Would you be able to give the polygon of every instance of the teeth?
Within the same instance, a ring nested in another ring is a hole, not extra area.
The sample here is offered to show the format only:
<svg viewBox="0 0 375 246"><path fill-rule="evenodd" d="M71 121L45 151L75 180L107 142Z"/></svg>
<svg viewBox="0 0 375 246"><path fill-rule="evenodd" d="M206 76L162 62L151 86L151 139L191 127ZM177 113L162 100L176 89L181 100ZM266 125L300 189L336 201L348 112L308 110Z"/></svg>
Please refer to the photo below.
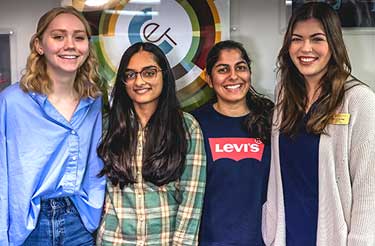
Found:
<svg viewBox="0 0 375 246"><path fill-rule="evenodd" d="M227 89L235 89L240 88L241 85L239 84L235 85L230 85L224 87Z"/></svg>
<svg viewBox="0 0 375 246"><path fill-rule="evenodd" d="M145 89L137 89L135 90L136 92L141 94L146 92L150 89L147 88L143 88Z"/></svg>
<svg viewBox="0 0 375 246"><path fill-rule="evenodd" d="M303 62L311 62L315 60L315 58L301 58L299 59Z"/></svg>
<svg viewBox="0 0 375 246"><path fill-rule="evenodd" d="M60 57L64 58L65 59L75 59L79 56L71 55L61 55Z"/></svg>

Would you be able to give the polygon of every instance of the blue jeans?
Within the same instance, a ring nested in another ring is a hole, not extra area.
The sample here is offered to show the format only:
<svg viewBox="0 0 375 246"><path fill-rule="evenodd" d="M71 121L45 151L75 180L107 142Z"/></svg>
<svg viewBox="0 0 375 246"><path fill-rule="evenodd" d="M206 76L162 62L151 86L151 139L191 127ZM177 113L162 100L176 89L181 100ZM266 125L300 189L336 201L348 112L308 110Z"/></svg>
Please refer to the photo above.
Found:
<svg viewBox="0 0 375 246"><path fill-rule="evenodd" d="M40 213L36 227L31 233L24 243L23 246L60 246L64 245L69 246L91 246L95 245L93 236L85 227L82 222L79 214L75 207L68 197L58 198L42 200Z"/></svg>

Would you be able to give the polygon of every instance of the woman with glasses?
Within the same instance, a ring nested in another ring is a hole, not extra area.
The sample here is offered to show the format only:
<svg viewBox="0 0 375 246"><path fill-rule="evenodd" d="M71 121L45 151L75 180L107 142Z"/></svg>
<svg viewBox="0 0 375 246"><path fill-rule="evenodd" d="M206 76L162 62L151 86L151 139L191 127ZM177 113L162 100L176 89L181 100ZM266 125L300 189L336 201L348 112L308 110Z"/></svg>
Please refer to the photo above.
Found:
<svg viewBox="0 0 375 246"><path fill-rule="evenodd" d="M207 83L214 91L216 95L215 101L206 105L194 112L194 115L200 123L204 135L207 158L207 180L200 234L199 239L199 245L203 246L220 245L256 246L263 245L261 229L262 206L265 200L270 158L270 140L271 118L273 103L256 92L251 85L251 62L246 51L240 43L230 40L217 43L209 52L206 61Z"/></svg>
<svg viewBox="0 0 375 246"><path fill-rule="evenodd" d="M175 80L166 56L156 45L149 43L136 43L127 49L122 57L112 95L113 99L109 114L109 127L98 150L99 154L105 163L105 167L100 174L108 176L108 181L104 214L98 233L97 245L159 245L163 246L178 245L197 245L197 239L205 186L206 166L203 138L198 124L192 116L180 110L175 89Z"/></svg>

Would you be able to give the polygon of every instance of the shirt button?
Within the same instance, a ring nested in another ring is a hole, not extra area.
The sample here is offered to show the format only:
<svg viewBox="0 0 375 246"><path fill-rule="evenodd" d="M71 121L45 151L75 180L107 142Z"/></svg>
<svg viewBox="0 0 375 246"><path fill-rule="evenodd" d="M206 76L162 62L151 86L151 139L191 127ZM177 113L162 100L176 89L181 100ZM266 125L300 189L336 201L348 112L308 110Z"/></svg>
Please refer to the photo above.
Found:
<svg viewBox="0 0 375 246"><path fill-rule="evenodd" d="M77 160L77 158L78 157L74 156L72 158L73 161Z"/></svg>
<svg viewBox="0 0 375 246"><path fill-rule="evenodd" d="M74 135L76 135L76 131L72 130L71 129L71 134Z"/></svg>

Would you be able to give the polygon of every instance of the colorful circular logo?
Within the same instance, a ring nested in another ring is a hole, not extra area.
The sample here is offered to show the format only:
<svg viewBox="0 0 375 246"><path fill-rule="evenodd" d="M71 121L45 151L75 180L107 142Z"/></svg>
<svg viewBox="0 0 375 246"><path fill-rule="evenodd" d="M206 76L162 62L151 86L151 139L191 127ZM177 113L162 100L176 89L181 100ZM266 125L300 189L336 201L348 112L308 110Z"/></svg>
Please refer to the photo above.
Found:
<svg viewBox="0 0 375 246"><path fill-rule="evenodd" d="M203 104L212 97L212 92L204 80L204 72L206 56L210 48L217 42L221 40L221 30L220 19L214 1L182 0L165 0L163 1L130 1L110 9L106 9L99 12L88 12L84 13L90 24L95 26L93 40L100 62L100 72L104 79L108 82L110 87L113 85L120 60L123 53L130 45L140 41L156 43L164 52L170 63L176 78L177 95L183 108L187 110L191 110Z"/></svg>

